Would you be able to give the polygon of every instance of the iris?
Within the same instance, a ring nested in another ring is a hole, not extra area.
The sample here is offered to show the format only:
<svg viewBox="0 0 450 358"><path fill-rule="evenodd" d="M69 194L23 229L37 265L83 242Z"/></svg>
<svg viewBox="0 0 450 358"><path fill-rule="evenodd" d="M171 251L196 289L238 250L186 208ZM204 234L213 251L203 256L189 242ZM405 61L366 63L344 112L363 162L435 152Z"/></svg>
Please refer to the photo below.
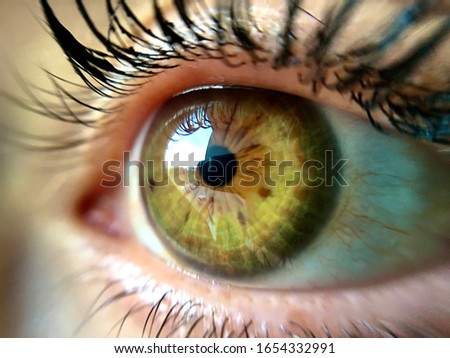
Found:
<svg viewBox="0 0 450 358"><path fill-rule="evenodd" d="M230 277L253 276L278 268L302 251L326 223L333 209L339 187L324 184L330 182L326 165L326 152L331 150L339 157L339 149L332 130L315 106L299 97L263 90L244 88L213 88L195 90L175 97L165 105L153 119L143 154L144 162L150 163L147 167L148 185L144 190L149 216L166 246L181 260L198 270L208 273Z"/></svg>

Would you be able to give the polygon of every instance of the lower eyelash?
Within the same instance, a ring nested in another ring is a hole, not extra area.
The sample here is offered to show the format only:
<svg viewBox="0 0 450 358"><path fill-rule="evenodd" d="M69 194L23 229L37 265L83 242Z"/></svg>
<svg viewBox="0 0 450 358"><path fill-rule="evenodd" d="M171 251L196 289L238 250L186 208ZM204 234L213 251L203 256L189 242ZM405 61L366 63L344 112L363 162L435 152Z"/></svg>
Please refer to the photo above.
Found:
<svg viewBox="0 0 450 358"><path fill-rule="evenodd" d="M241 328L237 330L232 328L234 320L230 317L225 317L218 322L213 311L207 315L197 312L202 312L204 307L200 304L189 301L171 303L171 291L167 291L153 304L134 304L127 312L111 329L107 336L113 335L119 338L125 328L127 320L133 320L135 315L147 312L145 322L143 323L141 337L156 338L168 338L176 336L182 332L185 338L196 336L207 338L269 338L273 335L266 329L259 330L254 325L254 321L250 319L247 323L241 323ZM281 335L290 338L344 337L351 338L366 337L369 331L372 336L397 338L401 336L379 322L378 327L365 323L363 330L354 323L349 321L348 328L341 327L341 333L331 333L326 324L323 324L323 331L316 333L302 326L294 321L290 321L280 327L277 337ZM139 290L131 293L124 291L107 300L107 306L112 305L121 299L142 292ZM197 327L209 327L200 334L193 334ZM425 335L414 332L411 328L407 331L411 332L408 336L420 337ZM164 317L161 322L156 323L158 317ZM170 302L163 308L165 301ZM103 303L101 309L106 307ZM94 319L95 315L88 317Z"/></svg>
<svg viewBox="0 0 450 358"><path fill-rule="evenodd" d="M189 338L199 325L210 327L200 336L221 338L228 337L234 337L239 338L251 336L249 330L253 323L251 321L242 324L241 331L233 331L231 324L234 320L229 317L224 317L219 321L217 320L213 310L209 315L205 315L205 310L203 304L195 303L189 299L182 302L177 301L173 301L173 291L169 290L165 291L161 294L154 292L158 289L154 286L138 285L129 289L119 291L111 296L107 292L123 284L121 281L111 281L102 289L92 305L90 310L74 332L74 337L82 331L83 327L96 317L100 313L114 304L128 298L147 293L155 297L151 300L155 303L136 303L131 306L125 314L110 330L107 336L113 335L120 337L127 321L133 319L137 314L142 315L146 312L142 328L141 337L166 338L176 336L182 332L184 337ZM157 319L162 322L156 324ZM268 332L264 334L267 336Z"/></svg>
<svg viewBox="0 0 450 358"><path fill-rule="evenodd" d="M110 328L107 336L121 337L127 328L128 320L132 326L140 323L140 336L152 338L190 337L225 338L239 338L248 337L259 338L282 337L290 338L343 337L351 338L360 337L434 337L433 331L428 330L422 321L420 328L406 322L358 321L347 320L331 328L327 322L318 323L314 331L293 320L285 322L276 329L260 323L258 317L237 318L225 313L218 313L214 307L210 307L201 302L196 302L187 297L177 297L178 293L171 288L161 286L148 279L138 276L131 277L125 274L124 279L110 279L106 267L94 266L80 273L76 273L66 278L78 285L88 285L104 281L88 312L74 332L73 336L82 335L83 329L87 324L95 324L95 318L109 308L115 308L118 304L122 309L128 306L124 312ZM130 303L123 303L128 299Z"/></svg>
<svg viewBox="0 0 450 358"><path fill-rule="evenodd" d="M205 296L197 298L196 294L186 291L181 287L169 286L145 271L136 263L115 255L116 249L121 249L121 244L116 248L86 256L75 270L67 273L59 280L61 287L54 287L57 292L70 287L72 294L61 296L60 305L66 305L65 299L82 297L82 303L87 304L85 312L81 311L78 327L73 325L73 336L82 336L92 329L99 334L107 336L165 337L172 333L172 337L184 336L191 332L191 336L232 337L313 337L435 337L442 336L439 332L439 323L419 314L414 316L406 315L401 318L383 314L390 307L379 307L375 304L381 296L390 292L382 286L380 291L358 292L357 297L367 301L367 305L359 306L359 312L366 312L367 315L349 311L350 316L344 313L346 301L350 306L354 296L352 292L340 291L319 292L304 296L300 293L294 296L285 297L283 292L270 293L266 291L260 291L251 299L252 290L247 291L252 302L249 307L255 307L254 313L246 312L245 308L227 307L227 302L215 299L211 301ZM234 292L233 286L225 287L219 288L214 297L236 296L240 302L248 294L244 291ZM333 314L333 305L328 310L316 313L314 307L327 307L328 298L333 300L336 295L343 298L337 300L340 311ZM267 316L283 317L286 305L298 302L297 313L288 315L281 321L273 320ZM182 273L178 272L180 279L186 280ZM50 300L54 300L52 292L48 292ZM405 298L411 293L404 291ZM441 275L444 283L446 275ZM442 300L441 309L445 306ZM256 298L262 293L261 299ZM369 309L374 305L374 310Z"/></svg>

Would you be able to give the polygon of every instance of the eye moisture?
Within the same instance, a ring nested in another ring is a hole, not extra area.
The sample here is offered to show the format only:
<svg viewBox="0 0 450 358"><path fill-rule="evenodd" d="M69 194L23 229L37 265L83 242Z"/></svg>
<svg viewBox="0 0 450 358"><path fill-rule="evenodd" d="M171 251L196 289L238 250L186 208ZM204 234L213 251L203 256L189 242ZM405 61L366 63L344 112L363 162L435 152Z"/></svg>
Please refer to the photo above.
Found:
<svg viewBox="0 0 450 358"><path fill-rule="evenodd" d="M339 190L337 186L326 185L329 181L325 158L327 151L332 151L339 157L339 150L332 131L313 105L295 96L254 89L234 88L197 90L177 96L167 103L153 119L143 157L147 167L148 184L143 191L151 219L161 234L166 245L180 258L202 271L229 277L255 275L278 267L301 251L325 224L334 206L334 198Z"/></svg>

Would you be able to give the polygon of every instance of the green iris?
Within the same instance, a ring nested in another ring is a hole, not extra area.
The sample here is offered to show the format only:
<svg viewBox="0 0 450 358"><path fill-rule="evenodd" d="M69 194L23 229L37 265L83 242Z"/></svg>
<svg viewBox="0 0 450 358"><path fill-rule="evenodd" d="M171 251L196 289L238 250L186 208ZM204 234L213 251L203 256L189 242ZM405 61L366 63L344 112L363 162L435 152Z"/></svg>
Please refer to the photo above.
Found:
<svg viewBox="0 0 450 358"><path fill-rule="evenodd" d="M329 185L331 170L327 170L326 151L333 151L335 157L340 154L332 131L313 105L295 96L257 89L227 88L197 90L173 98L159 113L152 123L149 137L143 154L147 167L148 186L144 190L150 216L167 246L182 260L205 272L232 277L257 274L278 267L301 251L326 223L333 208L338 188Z"/></svg>

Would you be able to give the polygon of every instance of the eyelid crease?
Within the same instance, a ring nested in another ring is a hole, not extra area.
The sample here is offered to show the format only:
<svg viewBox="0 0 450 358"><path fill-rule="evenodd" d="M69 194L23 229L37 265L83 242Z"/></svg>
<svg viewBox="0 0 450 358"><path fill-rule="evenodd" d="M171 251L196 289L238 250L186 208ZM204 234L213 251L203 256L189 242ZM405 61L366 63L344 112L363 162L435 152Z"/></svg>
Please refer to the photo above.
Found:
<svg viewBox="0 0 450 358"><path fill-rule="evenodd" d="M239 48L248 54L252 63L271 61L273 69L299 66L299 84L311 85L313 93L318 93L322 88L346 94L366 112L369 120L376 128L381 129L378 120L381 113L399 132L439 143L449 144L448 103L448 91L437 91L408 83L405 78L427 55L431 40L432 48L441 43L450 30L449 22L445 23L425 42L420 43L413 54L382 69L376 70L376 61L408 30L436 8L436 2L419 1L403 9L400 15L401 24L392 23L380 41L350 51L335 58L329 53L330 47L353 15L358 1L346 0L341 7L331 7L325 19L315 21L320 25L313 35L315 42L304 59L293 53L293 44L297 41L294 29L295 20L302 12L314 18L307 10L301 7L301 1L293 1L287 10L285 25L274 38L278 38L278 48L266 48L258 37L263 32L253 18L251 8L243 6L250 2L238 5L233 1L228 2L218 1L215 10L209 10L204 2L200 2L202 14L211 17L212 24L198 23L189 17L186 1L174 1L170 4L188 33L184 33L167 20L156 0L152 1L156 26L162 32L160 36L139 21L125 0L120 0L115 8L110 0L105 0L110 18L110 26L107 38L97 29L82 0L76 0L79 12L92 33L103 45L108 52L88 48L81 44L57 18L47 0L41 0L49 28L66 55L75 71L90 90L100 97L125 97L139 90L142 81L157 75L166 70L197 59L220 59L230 66L241 66L245 63L232 64L229 60L235 56L235 52L227 53L226 47ZM127 24L131 27L135 25L144 31L144 36L138 37L149 46L148 53L140 52L134 46L141 47L137 35L131 36L129 32L124 35L131 44L125 45L125 40L114 43L109 35L113 33L120 39L118 33L126 27L119 21L120 9L125 12ZM61 91L60 96L62 104L67 94ZM50 117L57 119L61 114L49 113ZM80 118L78 122L88 122L89 118ZM212 38L202 31L206 30L212 34ZM130 79L139 82L130 84ZM415 90L418 94L411 96Z"/></svg>

